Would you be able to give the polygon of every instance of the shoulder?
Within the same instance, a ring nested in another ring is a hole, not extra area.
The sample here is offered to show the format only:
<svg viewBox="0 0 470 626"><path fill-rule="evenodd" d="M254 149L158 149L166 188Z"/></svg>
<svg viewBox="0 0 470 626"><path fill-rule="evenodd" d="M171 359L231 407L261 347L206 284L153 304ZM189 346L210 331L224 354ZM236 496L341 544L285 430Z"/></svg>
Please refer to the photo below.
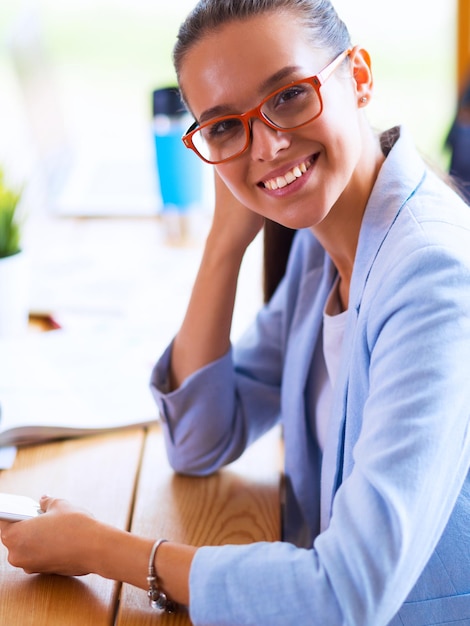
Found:
<svg viewBox="0 0 470 626"><path fill-rule="evenodd" d="M427 166L405 133L393 146L382 168L365 212L357 251L352 284L352 304L358 306L366 292L387 294L387 298L408 294L412 300L425 295L425 290L443 281L449 285L466 284L470 275L470 209L460 197L437 175Z"/></svg>
<svg viewBox="0 0 470 626"><path fill-rule="evenodd" d="M466 263L470 250L470 208L450 186L426 164L416 149L408 133L404 129L400 129L400 133L389 153L380 172L365 211L357 252L358 265L364 264L369 266L379 258L383 259L385 253L393 258L395 262L420 248L430 246L449 248L449 252L461 257Z"/></svg>

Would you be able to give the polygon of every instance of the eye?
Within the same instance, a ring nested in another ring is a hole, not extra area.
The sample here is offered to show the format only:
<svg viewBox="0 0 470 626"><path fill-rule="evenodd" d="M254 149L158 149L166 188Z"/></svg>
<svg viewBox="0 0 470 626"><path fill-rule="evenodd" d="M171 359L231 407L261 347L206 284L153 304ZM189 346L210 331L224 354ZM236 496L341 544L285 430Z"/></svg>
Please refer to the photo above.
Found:
<svg viewBox="0 0 470 626"><path fill-rule="evenodd" d="M274 96L269 102L269 106L275 109L278 107L295 105L304 98L308 97L312 90L308 83L300 83L287 88Z"/></svg>
<svg viewBox="0 0 470 626"><path fill-rule="evenodd" d="M209 124L201 129L204 139L208 142L222 141L233 137L244 131L242 122L238 118L232 117L228 117L226 118L222 118L213 123Z"/></svg>

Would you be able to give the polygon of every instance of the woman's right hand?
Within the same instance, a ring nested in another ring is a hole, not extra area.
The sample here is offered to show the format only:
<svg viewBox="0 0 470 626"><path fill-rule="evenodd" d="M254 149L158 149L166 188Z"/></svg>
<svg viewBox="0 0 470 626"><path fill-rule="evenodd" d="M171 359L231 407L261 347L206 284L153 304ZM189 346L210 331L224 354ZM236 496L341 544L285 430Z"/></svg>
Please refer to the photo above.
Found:
<svg viewBox="0 0 470 626"><path fill-rule="evenodd" d="M43 496L40 501L41 508L44 513L38 517L30 520L12 523L0 522L0 532L1 540L9 552L8 560L13 565L23 569L28 573L50 573L69 576L78 576L87 574L92 570L88 565L98 522L87 512L73 506L64 500Z"/></svg>

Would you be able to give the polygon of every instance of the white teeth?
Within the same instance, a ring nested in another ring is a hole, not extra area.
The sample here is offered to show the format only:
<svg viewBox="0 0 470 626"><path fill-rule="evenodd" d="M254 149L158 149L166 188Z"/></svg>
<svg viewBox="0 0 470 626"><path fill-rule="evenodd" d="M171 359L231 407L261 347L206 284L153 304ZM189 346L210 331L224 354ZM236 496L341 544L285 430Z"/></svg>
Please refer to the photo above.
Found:
<svg viewBox="0 0 470 626"><path fill-rule="evenodd" d="M294 172L293 171L291 172L287 172L287 175L286 173L285 178L288 183L289 184L293 182L297 178Z"/></svg>
<svg viewBox="0 0 470 626"><path fill-rule="evenodd" d="M281 189L285 187L295 181L296 179L301 177L308 169L310 165L310 162L303 162L296 166L291 170L287 172L284 176L279 176L274 179L269 180L264 182L265 188L272 191L277 189Z"/></svg>

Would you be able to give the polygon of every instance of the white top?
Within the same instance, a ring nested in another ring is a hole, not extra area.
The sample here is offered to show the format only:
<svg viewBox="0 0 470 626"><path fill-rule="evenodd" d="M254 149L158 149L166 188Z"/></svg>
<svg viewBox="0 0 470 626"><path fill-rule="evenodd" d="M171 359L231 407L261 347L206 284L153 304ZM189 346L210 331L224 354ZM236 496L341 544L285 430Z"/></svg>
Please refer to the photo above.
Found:
<svg viewBox="0 0 470 626"><path fill-rule="evenodd" d="M315 351L311 376L311 381L313 386L312 401L315 407L313 414L315 418L314 426L319 447L323 452L327 432L333 394L333 390L339 368L346 321L347 311L341 311L338 289L338 279L332 289L327 300L323 316L323 331Z"/></svg>

